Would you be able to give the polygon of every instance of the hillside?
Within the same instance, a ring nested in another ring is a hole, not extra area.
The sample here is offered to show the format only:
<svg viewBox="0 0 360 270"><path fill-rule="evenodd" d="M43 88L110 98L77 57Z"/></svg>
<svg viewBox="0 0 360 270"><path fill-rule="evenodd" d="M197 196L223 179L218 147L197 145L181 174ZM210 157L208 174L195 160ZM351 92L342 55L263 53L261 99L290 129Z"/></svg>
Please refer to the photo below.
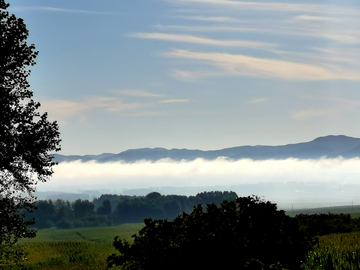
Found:
<svg viewBox="0 0 360 270"><path fill-rule="evenodd" d="M167 158L177 161L184 160L193 160L198 158L202 158L208 160L212 160L220 157L224 157L229 159L236 160L247 158L255 160L296 158L301 159L317 159L323 157L334 158L340 156L346 158L360 157L360 138L355 138L342 135L335 136L330 134L330 136L320 137L308 142L275 146L258 145L254 146L248 146L250 145L207 151L198 150L178 149L152 148L131 149L117 154L106 153L98 155L86 155L82 156L78 155L63 155L55 154L55 160L59 162L80 160L84 162L92 160L99 162L111 162L115 161L132 162L143 160L155 161Z"/></svg>

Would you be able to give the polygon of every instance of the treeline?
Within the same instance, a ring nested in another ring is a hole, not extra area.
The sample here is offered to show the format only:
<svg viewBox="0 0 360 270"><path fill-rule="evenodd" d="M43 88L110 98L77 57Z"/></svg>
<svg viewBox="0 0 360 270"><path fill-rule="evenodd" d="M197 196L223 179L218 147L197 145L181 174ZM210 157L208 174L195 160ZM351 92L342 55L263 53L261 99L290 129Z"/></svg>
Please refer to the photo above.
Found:
<svg viewBox="0 0 360 270"><path fill-rule="evenodd" d="M333 214L330 213L326 214L301 214L294 216L297 222L301 231L306 231L309 235L316 236L320 236L338 233L344 233L355 232L360 231L360 217L355 218L351 218L351 214Z"/></svg>
<svg viewBox="0 0 360 270"><path fill-rule="evenodd" d="M183 212L190 213L197 204L205 205L209 203L214 203L219 206L223 200L231 201L237 198L236 192L226 192L215 191L213 192L205 192L199 193L195 196L163 195L157 192L152 192L145 196L111 195L110 194L102 195L98 198L91 201L79 199L73 202L61 200L39 200L36 204L37 209L26 215L30 219L34 219L35 223L33 227L38 229L54 227L66 229L69 228L86 227L107 226L115 225L125 223L134 223L143 222L144 218L163 219L171 220Z"/></svg>

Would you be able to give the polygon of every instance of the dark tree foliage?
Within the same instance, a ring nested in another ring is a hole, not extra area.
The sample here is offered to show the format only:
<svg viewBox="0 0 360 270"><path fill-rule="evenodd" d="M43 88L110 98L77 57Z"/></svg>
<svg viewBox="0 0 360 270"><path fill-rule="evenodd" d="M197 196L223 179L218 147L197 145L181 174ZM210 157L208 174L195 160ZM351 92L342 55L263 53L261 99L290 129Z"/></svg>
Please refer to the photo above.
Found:
<svg viewBox="0 0 360 270"><path fill-rule="evenodd" d="M329 213L327 214L314 214L310 215L306 214L300 214L295 216L295 218L298 222L301 230L305 231L307 234L315 236L320 236L335 233L346 233L354 231L358 231L359 218L351 219L350 214L335 214Z"/></svg>
<svg viewBox="0 0 360 270"><path fill-rule="evenodd" d="M75 213L75 218L82 218L93 215L94 213L94 205L93 203L88 201L89 200L82 200L78 199L73 203L74 215Z"/></svg>
<svg viewBox="0 0 360 270"><path fill-rule="evenodd" d="M102 206L101 206L97 209L97 213L100 215L110 215L112 211L112 209L111 204L109 200L104 200L102 204Z"/></svg>
<svg viewBox="0 0 360 270"><path fill-rule="evenodd" d="M148 194L147 193L146 198L150 200L154 200L161 197L161 194L158 192L152 192Z"/></svg>
<svg viewBox="0 0 360 270"><path fill-rule="evenodd" d="M248 197L240 197L232 201L222 201L220 208L214 204L208 204L204 212L202 205L197 205L190 214L183 213L171 221L165 220L159 220L145 219L145 226L138 235L134 235L134 244L130 245L126 240L122 240L116 237L113 244L115 248L120 254L113 254L108 259L108 266L122 265L124 269L130 270L135 269L145 270L150 269L279 269L300 269L301 262L313 245L312 239L302 234L295 219L289 217L281 210L277 210L276 204L262 200L254 195Z"/></svg>
<svg viewBox="0 0 360 270"><path fill-rule="evenodd" d="M6 9L10 6L4 0L0 0L0 265L16 253L12 247L22 237L33 237L36 233L26 228L31 222L25 220L24 216L19 214L19 209L31 210L34 205L34 192L37 181L46 182L52 174L53 158L49 151L60 151L60 142L57 122L48 122L46 113L41 115L37 110L40 104L32 99L33 94L27 81L30 71L26 68L35 64L34 59L38 53L34 46L26 43L28 32L22 19L9 14Z"/></svg>
<svg viewBox="0 0 360 270"><path fill-rule="evenodd" d="M146 218L161 219L166 218L171 220L183 212L190 213L192 208L199 203L204 206L206 202L210 203L213 202L219 206L221 197L224 200L232 200L237 198L236 192L221 191L208 192L200 193L195 196L163 195L157 192L155 198L149 196L103 195L92 201L78 199L73 202L58 199L54 201L50 200L41 200L36 202L36 210L30 213L26 213L26 218L35 220L35 224L30 227L39 229L52 227L63 228L91 227L98 226L107 226L125 223L140 223ZM117 204L114 210L112 206Z"/></svg>

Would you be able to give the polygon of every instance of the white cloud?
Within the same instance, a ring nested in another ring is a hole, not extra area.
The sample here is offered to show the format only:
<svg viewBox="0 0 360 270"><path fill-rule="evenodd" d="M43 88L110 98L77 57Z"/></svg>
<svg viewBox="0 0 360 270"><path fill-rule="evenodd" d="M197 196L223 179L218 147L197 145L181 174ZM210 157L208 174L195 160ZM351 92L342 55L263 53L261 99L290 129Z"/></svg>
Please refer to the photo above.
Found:
<svg viewBox="0 0 360 270"><path fill-rule="evenodd" d="M262 48L274 48L276 45L269 43L249 41L237 40L220 40L200 37L188 35L173 34L159 33L136 33L132 35L134 37L148 39L154 39L175 42L192 43L208 45L222 46L237 47Z"/></svg>
<svg viewBox="0 0 360 270"><path fill-rule="evenodd" d="M223 53L194 52L185 50L174 50L164 54L166 56L171 57L197 60L207 64L214 65L227 72L228 75L248 76L252 76L284 79L291 80L334 80L338 79L355 80L360 80L360 74L355 72L349 71L333 72L330 70L322 67L309 64L294 62L272 59L253 57L244 55Z"/></svg>

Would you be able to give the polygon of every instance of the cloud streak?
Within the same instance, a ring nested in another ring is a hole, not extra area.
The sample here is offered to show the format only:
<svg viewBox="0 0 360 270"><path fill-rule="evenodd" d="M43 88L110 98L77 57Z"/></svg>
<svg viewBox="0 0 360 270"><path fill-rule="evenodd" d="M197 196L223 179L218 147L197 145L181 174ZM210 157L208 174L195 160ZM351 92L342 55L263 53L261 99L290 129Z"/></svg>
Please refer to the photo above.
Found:
<svg viewBox="0 0 360 270"><path fill-rule="evenodd" d="M87 121L86 113L93 110L102 110L110 113L114 113L122 115L144 115L144 113L140 110L146 107L152 106L153 103L137 102L133 102L131 103L122 101L122 100L116 97L91 96L85 98L81 101L61 100L45 100L41 101L41 105L40 110L43 112L48 112L50 118L59 121L60 124L66 124L68 120L72 118L76 118L82 123L86 123Z"/></svg>
<svg viewBox="0 0 360 270"><path fill-rule="evenodd" d="M153 98L158 97L162 97L163 95L153 93L142 90L136 89L122 89L120 90L114 90L113 92L117 94L132 96L136 97Z"/></svg>
<svg viewBox="0 0 360 270"><path fill-rule="evenodd" d="M161 103L186 103L192 101L188 99L167 99L159 101Z"/></svg>
<svg viewBox="0 0 360 270"><path fill-rule="evenodd" d="M42 106L39 108L43 112L47 112L52 119L56 120L61 124L66 124L69 119L73 118L78 119L80 123L86 123L87 119L86 114L91 111L98 110L119 115L134 116L145 116L158 115L162 113L154 111L144 111L144 109L151 107L151 108L160 107L160 104L181 103L187 103L191 101L190 99L181 99L173 98L163 99L164 95L155 94L141 90L133 89L126 89L122 90L117 90L111 91L117 94L127 96L133 96L137 98L152 98L151 102L147 101L127 102L116 96L89 96L84 98L80 101L62 100L45 100L41 101ZM156 100L152 99L156 98Z"/></svg>
<svg viewBox="0 0 360 270"><path fill-rule="evenodd" d="M248 103L253 104L258 104L267 102L269 100L266 98L258 98L250 100L249 99Z"/></svg>
<svg viewBox="0 0 360 270"><path fill-rule="evenodd" d="M194 4L207 5L217 7L223 7L231 9L235 8L244 10L245 9L250 10L269 11L292 12L300 12L319 13L356 14L360 14L359 10L346 8L346 7L341 8L332 5L312 4L285 3L275 2L255 2L223 0L163 0L175 4Z"/></svg>
<svg viewBox="0 0 360 270"><path fill-rule="evenodd" d="M312 21L331 21L332 19L331 17L319 16L303 15L298 15L300 16L296 16L295 19L299 20Z"/></svg>
<svg viewBox="0 0 360 270"><path fill-rule="evenodd" d="M299 110L292 112L291 116L295 119L304 119L318 117L324 116L328 116L336 114L341 112L340 110L332 108L320 108L316 109L313 109Z"/></svg>
<svg viewBox="0 0 360 270"><path fill-rule="evenodd" d="M189 35L172 34L160 33L136 33L131 36L133 37L147 39L151 39L167 41L174 42L191 43L207 45L221 46L236 47L261 48L273 48L277 46L275 44L260 42L249 41L235 40L220 40L200 37Z"/></svg>
<svg viewBox="0 0 360 270"><path fill-rule="evenodd" d="M330 70L323 67L303 63L279 60L254 57L236 54L205 52L195 52L184 50L174 50L163 54L164 56L178 58L190 59L198 61L202 63L219 67L221 70L226 71L228 75L248 76L283 79L290 80L334 80L338 79L351 80L359 80L360 77L359 73L349 71L333 72Z"/></svg>
<svg viewBox="0 0 360 270"><path fill-rule="evenodd" d="M73 9L63 8L44 6L39 6L35 7L15 7L12 9L17 10L31 10L35 11L54 12L69 13L80 14L99 15L106 15L113 14L115 13L105 12L95 11L87 10L83 10Z"/></svg>
<svg viewBox="0 0 360 270"><path fill-rule="evenodd" d="M230 23L241 22L241 20L236 19L229 17L220 16L216 17L202 16L178 16L176 17L189 20L202 21L209 22L226 23Z"/></svg>

